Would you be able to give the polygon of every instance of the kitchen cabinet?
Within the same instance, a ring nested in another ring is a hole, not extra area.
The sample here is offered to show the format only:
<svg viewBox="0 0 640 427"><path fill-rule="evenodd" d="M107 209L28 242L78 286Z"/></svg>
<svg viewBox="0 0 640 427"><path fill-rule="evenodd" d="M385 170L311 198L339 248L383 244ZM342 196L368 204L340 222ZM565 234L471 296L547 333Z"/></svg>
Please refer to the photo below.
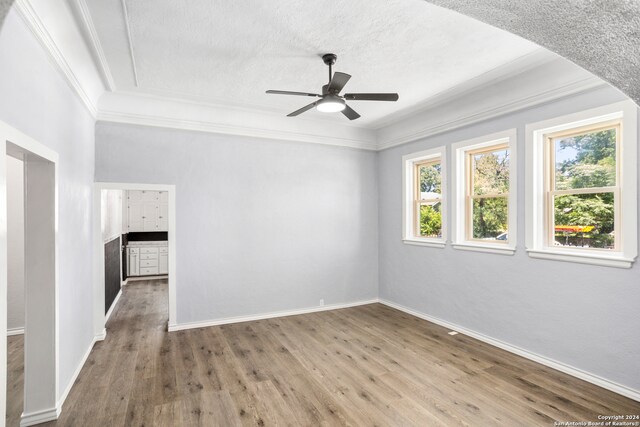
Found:
<svg viewBox="0 0 640 427"><path fill-rule="evenodd" d="M127 251L128 256L127 260L129 268L128 269L129 277L137 276L158 275L164 275L168 274L168 247L166 241L159 241L155 242L130 242Z"/></svg>
<svg viewBox="0 0 640 427"><path fill-rule="evenodd" d="M168 193L164 191L128 190L126 197L126 213L125 217L127 223L126 232L132 232L157 231L168 231Z"/></svg>
<svg viewBox="0 0 640 427"><path fill-rule="evenodd" d="M154 231L158 230L158 206L157 202L151 201L152 202L147 201L142 203L142 220L143 230L137 230L140 231Z"/></svg>
<svg viewBox="0 0 640 427"><path fill-rule="evenodd" d="M158 231L168 231L168 203L164 203L160 202L158 206L158 212L157 227Z"/></svg>
<svg viewBox="0 0 640 427"><path fill-rule="evenodd" d="M128 270L127 272L127 276L139 276L139 248L135 248L127 247L127 266Z"/></svg>
<svg viewBox="0 0 640 427"><path fill-rule="evenodd" d="M161 274L168 274L168 249L167 247L161 248L163 247L159 248L159 254L158 273Z"/></svg>

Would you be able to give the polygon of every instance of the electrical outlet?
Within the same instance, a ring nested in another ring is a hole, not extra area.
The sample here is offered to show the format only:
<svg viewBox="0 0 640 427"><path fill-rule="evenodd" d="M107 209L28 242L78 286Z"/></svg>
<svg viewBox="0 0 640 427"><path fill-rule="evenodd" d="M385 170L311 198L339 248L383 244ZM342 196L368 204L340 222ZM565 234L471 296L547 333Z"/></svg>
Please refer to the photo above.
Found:
<svg viewBox="0 0 640 427"><path fill-rule="evenodd" d="M324 299L320 299L319 304L320 306L324 306Z"/></svg>

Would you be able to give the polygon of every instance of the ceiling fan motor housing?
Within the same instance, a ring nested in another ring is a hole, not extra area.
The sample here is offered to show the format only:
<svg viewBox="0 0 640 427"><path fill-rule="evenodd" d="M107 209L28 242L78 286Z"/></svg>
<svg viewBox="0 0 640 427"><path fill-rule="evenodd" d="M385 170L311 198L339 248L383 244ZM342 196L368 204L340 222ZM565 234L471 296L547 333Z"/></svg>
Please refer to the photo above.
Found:
<svg viewBox="0 0 640 427"><path fill-rule="evenodd" d="M329 66L334 65L337 59L337 55L336 54L328 53L321 56L325 64Z"/></svg>

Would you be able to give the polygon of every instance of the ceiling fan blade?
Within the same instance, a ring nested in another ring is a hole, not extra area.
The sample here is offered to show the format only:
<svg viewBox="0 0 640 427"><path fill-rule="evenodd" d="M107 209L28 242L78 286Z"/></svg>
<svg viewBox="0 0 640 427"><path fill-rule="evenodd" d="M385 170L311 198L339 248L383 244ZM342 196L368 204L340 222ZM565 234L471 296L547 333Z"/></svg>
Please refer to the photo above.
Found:
<svg viewBox="0 0 640 427"><path fill-rule="evenodd" d="M355 93L351 94L345 94L344 97L347 100L355 100L378 101L396 101L399 99L399 95L396 93Z"/></svg>
<svg viewBox="0 0 640 427"><path fill-rule="evenodd" d="M336 94L340 92L349 80L352 77L348 74L339 72L335 72L328 86L328 92Z"/></svg>
<svg viewBox="0 0 640 427"><path fill-rule="evenodd" d="M343 114L350 120L354 120L362 116L359 115L359 114L347 105L342 111Z"/></svg>
<svg viewBox="0 0 640 427"><path fill-rule="evenodd" d="M298 115L311 109L317 105L319 101L316 101L291 113L286 116L291 117L293 117Z"/></svg>
<svg viewBox="0 0 640 427"><path fill-rule="evenodd" d="M321 95L317 94L308 93L300 92L289 91L271 90L267 90L266 93L269 94L291 95L304 96L317 97L321 97Z"/></svg>

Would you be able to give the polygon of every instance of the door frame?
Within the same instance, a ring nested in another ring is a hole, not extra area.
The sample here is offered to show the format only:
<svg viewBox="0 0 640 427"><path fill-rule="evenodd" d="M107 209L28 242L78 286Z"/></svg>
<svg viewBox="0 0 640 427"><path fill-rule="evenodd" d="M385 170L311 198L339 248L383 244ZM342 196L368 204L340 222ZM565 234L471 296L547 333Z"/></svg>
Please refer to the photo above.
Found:
<svg viewBox="0 0 640 427"><path fill-rule="evenodd" d="M25 269L25 339L24 408L29 407L29 412L23 411L20 425L27 426L57 419L61 409L59 385L59 251L59 199L58 195L59 181L58 153L4 122L0 122L0 207L0 271L7 272L7 206L6 155L25 160L25 173L36 175L36 181L25 179L25 262L29 259L31 253L42 255L38 250L44 248L46 261ZM7 345L7 275L3 273L0 277L0 425L4 424L6 413ZM39 305L48 303L49 294L53 297L53 305L47 308ZM41 243L37 245L29 244L35 235ZM36 306L30 306L28 294L32 294ZM32 396L29 392L35 383L37 392ZM46 247L53 248L53 254L47 251ZM49 283L51 287L41 288ZM45 297L38 301L38 296ZM44 204L39 206L41 199ZM38 206L30 207L32 203ZM42 322L48 322L44 327ZM53 328L49 330L52 322Z"/></svg>
<svg viewBox="0 0 640 427"><path fill-rule="evenodd" d="M104 311L105 304L104 247L101 226L101 196L102 190L131 190L164 191L168 192L168 209L169 213L168 228L169 273L168 278L168 303L169 308L168 319L168 330L177 324L176 311L176 288L176 264L176 185L106 182L94 182L94 203L93 210L95 214L93 226L94 257L93 261L94 271L94 332L97 340L104 340L106 336L106 317Z"/></svg>

